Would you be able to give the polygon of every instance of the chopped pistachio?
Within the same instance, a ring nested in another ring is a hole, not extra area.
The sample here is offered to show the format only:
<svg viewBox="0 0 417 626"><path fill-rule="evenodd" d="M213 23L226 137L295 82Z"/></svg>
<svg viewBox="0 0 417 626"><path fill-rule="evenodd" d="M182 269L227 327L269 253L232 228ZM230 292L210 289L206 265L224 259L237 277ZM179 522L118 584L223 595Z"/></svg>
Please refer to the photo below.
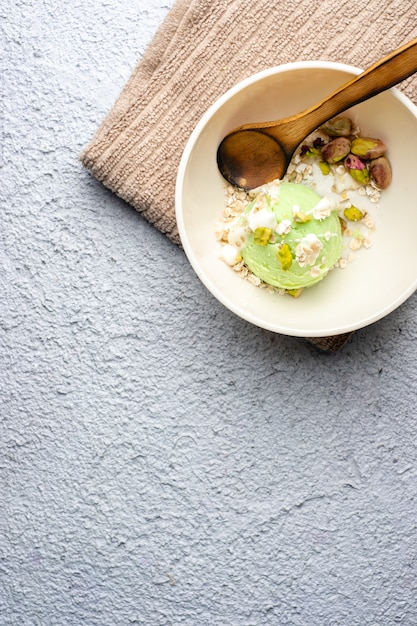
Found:
<svg viewBox="0 0 417 626"><path fill-rule="evenodd" d="M254 243L259 245L266 246L268 243L271 237L272 233L272 229L270 228L263 227L259 227L255 229L254 234Z"/></svg>
<svg viewBox="0 0 417 626"><path fill-rule="evenodd" d="M324 161L319 161L318 165L323 175L327 175L330 173L331 169L329 163L328 163Z"/></svg>
<svg viewBox="0 0 417 626"><path fill-rule="evenodd" d="M291 268L293 258L292 255L291 250L288 244L284 242L278 249L277 253L277 257L281 264L282 269L285 271Z"/></svg>
<svg viewBox="0 0 417 626"><path fill-rule="evenodd" d="M300 211L298 211L293 214L294 220L296 222L301 223L305 223L309 221L311 221L312 217L311 215L307 215L304 213Z"/></svg>
<svg viewBox="0 0 417 626"><path fill-rule="evenodd" d="M305 151L304 155L310 158L314 158L320 155L320 148L310 147Z"/></svg>
<svg viewBox="0 0 417 626"><path fill-rule="evenodd" d="M287 294L295 298L298 298L302 293L304 289L305 288L298 288L300 289L287 290Z"/></svg>
<svg viewBox="0 0 417 626"><path fill-rule="evenodd" d="M351 207L345 209L344 212L344 216L350 221L358 221L362 219L364 215L361 210L352 205Z"/></svg>

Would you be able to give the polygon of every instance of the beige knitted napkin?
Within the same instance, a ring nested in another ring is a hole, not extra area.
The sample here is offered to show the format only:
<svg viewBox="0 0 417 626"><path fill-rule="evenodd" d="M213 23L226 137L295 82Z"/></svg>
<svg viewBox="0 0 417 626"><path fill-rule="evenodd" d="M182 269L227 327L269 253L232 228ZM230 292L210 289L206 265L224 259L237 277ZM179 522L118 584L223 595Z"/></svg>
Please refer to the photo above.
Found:
<svg viewBox="0 0 417 626"><path fill-rule="evenodd" d="M142 213L144 217L174 242L180 243L175 220L174 197L176 175L183 148L194 126L210 105L231 86L253 73L278 64L301 60L329 60L351 64L364 69L389 52L417 36L417 3L413 0L334 0L330 3L322 0L230 0L177 0L113 107L82 154L80 159L98 180ZM328 338L308 339L324 350L337 350L347 341L348 334ZM417 78L413 76L398 86L417 104Z"/></svg>

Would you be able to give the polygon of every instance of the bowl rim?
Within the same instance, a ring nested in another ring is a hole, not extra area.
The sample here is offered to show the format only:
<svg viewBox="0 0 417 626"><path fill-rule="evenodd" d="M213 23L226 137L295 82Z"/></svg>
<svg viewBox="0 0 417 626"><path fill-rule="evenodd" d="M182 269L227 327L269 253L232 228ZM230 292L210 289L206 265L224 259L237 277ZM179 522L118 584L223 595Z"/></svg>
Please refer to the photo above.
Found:
<svg viewBox="0 0 417 626"><path fill-rule="evenodd" d="M195 126L186 143L182 154L177 172L175 190L175 214L181 245L196 275L213 296L227 308L241 318L261 328L277 333L291 336L308 337L323 337L349 333L365 327L383 318L404 303L417 289L417 274L414 281L396 299L367 317L355 322L341 326L336 326L325 331L321 329L313 329L309 331L305 329L291 328L277 324L272 324L261 320L227 298L210 279L206 276L202 270L188 238L182 211L182 188L187 165L195 143L207 123L216 112L232 97L252 84L273 75L300 69L329 69L348 73L353 76L359 74L364 70L356 66L345 63L321 60L291 62L273 66L253 74L239 81L220 96L204 113ZM395 87L391 87L388 91L393 92L394 96L410 111L417 120L417 107L408 97Z"/></svg>

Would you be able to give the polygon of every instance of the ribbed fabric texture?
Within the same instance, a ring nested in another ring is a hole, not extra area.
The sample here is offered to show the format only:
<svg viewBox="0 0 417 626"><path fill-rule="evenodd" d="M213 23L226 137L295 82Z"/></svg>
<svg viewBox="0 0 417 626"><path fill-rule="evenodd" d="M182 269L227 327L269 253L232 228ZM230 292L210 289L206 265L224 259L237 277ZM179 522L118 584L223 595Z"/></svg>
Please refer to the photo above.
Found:
<svg viewBox="0 0 417 626"><path fill-rule="evenodd" d="M300 60L329 60L351 64L365 69L384 55L417 36L417 3L413 0L335 0L331 3L320 0L267 0L177 0L110 112L81 156L82 163L106 186L142 213L147 220L176 243L180 243L175 218L174 198L176 174L184 146L195 125L206 110L222 93L247 76L272 66ZM311 340L324 350L338 350L347 340L348 336ZM415 74L398 87L417 104L417 79Z"/></svg>

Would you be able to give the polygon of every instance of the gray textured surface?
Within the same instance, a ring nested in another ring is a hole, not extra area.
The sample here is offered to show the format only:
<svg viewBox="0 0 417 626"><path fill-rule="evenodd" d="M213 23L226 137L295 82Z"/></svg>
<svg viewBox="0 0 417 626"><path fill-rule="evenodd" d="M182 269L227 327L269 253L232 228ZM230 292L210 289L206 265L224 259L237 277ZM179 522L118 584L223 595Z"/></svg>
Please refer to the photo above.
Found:
<svg viewBox="0 0 417 626"><path fill-rule="evenodd" d="M170 6L170 2L107 0L84 2L3 0L3 163L1 188L0 457L0 625L114 626L119 625L256 626L289 624L299 626L417 625L416 375L417 295L386 319L355 334L341 353L324 355L303 340L272 335L238 319L215 302L198 281L182 253L134 212L83 171L76 157L113 102Z"/></svg>

